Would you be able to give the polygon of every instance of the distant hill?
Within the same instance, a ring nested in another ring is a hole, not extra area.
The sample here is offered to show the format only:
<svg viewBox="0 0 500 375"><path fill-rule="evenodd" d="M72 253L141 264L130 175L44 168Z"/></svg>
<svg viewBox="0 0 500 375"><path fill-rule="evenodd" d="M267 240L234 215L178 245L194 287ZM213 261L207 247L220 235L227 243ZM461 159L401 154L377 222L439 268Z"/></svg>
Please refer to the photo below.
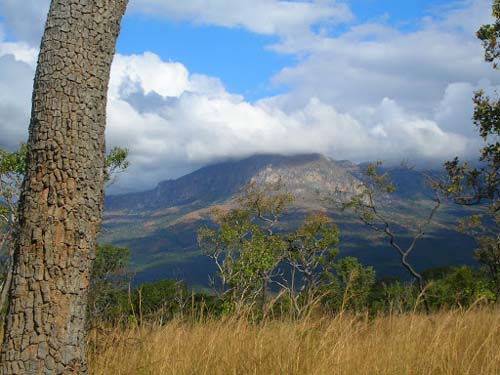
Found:
<svg viewBox="0 0 500 375"><path fill-rule="evenodd" d="M342 256L350 255L357 256L363 263L376 266L379 276L404 276L394 252L385 241L360 224L352 214L340 212L340 205L362 190L363 179L363 166L347 161L335 161L318 153L292 156L274 155L257 155L241 160L232 160L204 167L179 179L160 182L154 190L136 193L108 196L105 201L105 214L103 234L101 240L129 247L132 251L134 261L138 268L137 281L144 281L165 278L179 278L192 284L205 285L213 268L211 262L199 253L196 242L197 227L210 223L210 211L217 206L229 206L242 187L251 180L261 184L280 180L286 190L296 197L294 207L284 219L285 225L292 227L309 212L322 211L332 216L341 230L340 252ZM458 207L447 206L437 215L436 220L427 237L420 242L415 252L415 262L421 269L451 264L473 264L472 251L474 245L471 239L454 231L456 219L468 212ZM402 238L406 241L403 225L411 225L431 207L432 192L420 173L403 168L391 168L387 170L397 189L397 193L387 197L383 208L399 224Z"/></svg>

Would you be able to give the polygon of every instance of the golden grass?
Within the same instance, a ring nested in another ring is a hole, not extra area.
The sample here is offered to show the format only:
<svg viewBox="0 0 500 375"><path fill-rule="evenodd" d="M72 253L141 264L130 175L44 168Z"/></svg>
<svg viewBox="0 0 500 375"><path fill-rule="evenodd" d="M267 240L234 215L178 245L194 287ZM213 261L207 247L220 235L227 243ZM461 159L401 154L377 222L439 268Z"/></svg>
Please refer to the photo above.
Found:
<svg viewBox="0 0 500 375"><path fill-rule="evenodd" d="M434 314L431 319L423 315L409 315L382 317L370 321L362 316L339 316L335 318L310 319L298 322L270 321L260 324L251 324L244 320L232 319L199 323L172 322L162 327L139 328L99 335L90 340L89 360L92 375L196 375L200 374L231 375L257 374L312 375L334 374L351 375L426 375L458 375L462 374L479 375L500 375L500 311L492 309L477 309L472 311L457 311Z"/></svg>

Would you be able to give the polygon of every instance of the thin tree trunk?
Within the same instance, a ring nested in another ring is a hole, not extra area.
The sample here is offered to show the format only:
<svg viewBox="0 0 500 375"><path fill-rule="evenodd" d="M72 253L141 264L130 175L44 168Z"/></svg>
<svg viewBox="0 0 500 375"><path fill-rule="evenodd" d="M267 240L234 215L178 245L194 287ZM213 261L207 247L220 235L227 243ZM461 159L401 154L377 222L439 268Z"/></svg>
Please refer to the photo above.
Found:
<svg viewBox="0 0 500 375"><path fill-rule="evenodd" d="M7 301L8 291L9 291L12 280L13 269L12 266L13 255L11 249L9 249L9 255L7 267L7 271L5 279L3 285L1 289L0 298L0 311L1 309L2 311L5 306ZM0 317L4 318L3 317L3 310L0 314Z"/></svg>
<svg viewBox="0 0 500 375"><path fill-rule="evenodd" d="M0 244L0 251L6 246L8 247L8 257L6 263L6 273L5 278L3 284L1 288L0 297L0 317L3 321L4 316L3 311L7 301L8 292L11 284L12 279L13 267L13 255L14 247L12 243L9 239L14 231L11 228L4 236ZM17 221L16 223L13 225L17 225Z"/></svg>
<svg viewBox="0 0 500 375"><path fill-rule="evenodd" d="M12 280L12 269L9 264L9 266L5 280L3 284L2 290L0 296L0 310L2 310L6 304L7 301L8 291L10 287ZM3 317L3 313L4 312L0 313L0 316Z"/></svg>
<svg viewBox="0 0 500 375"><path fill-rule="evenodd" d="M9 306L5 324L5 334L0 356L0 375L86 374L85 345L85 317L88 280L92 261L95 257L96 236L100 228L102 212L104 171L106 100L110 69L121 20L128 0L52 0L43 38L35 77L28 145L27 167L20 200L19 213L19 234L15 251L12 283L9 294Z"/></svg>
<svg viewBox="0 0 500 375"><path fill-rule="evenodd" d="M263 280L263 284L261 298L261 309L262 319L264 319L266 315L266 307L267 293L268 281L267 277L264 277Z"/></svg>

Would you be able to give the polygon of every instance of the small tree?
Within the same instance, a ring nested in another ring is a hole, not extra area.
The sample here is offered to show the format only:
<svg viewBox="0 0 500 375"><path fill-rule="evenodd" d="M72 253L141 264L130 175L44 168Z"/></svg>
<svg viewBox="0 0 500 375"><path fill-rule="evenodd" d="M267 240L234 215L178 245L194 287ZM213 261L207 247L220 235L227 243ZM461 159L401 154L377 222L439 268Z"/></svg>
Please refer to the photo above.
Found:
<svg viewBox="0 0 500 375"><path fill-rule="evenodd" d="M466 217L460 220L458 226L460 231L473 237L477 243L477 247L474 251L474 255L476 259L482 266L483 275L489 280L489 287L495 296L495 299L498 301L500 297L500 236L498 232L498 228L500 223L500 215L493 212L490 205L482 206L483 212L478 214L474 214Z"/></svg>
<svg viewBox="0 0 500 375"><path fill-rule="evenodd" d="M395 231L393 230L394 224L389 218L387 214L382 211L379 200L387 199L388 195L395 192L396 190L387 172L380 175L377 169L383 164L380 162L368 165L365 172L368 179L365 185L360 185L362 192L354 197L347 203L343 205L343 209L349 209L353 210L361 221L373 230L384 235L387 239L390 245L399 255L401 264L404 268L416 281L427 312L431 311L427 300L425 297L425 284L421 275L410 262L408 258L415 248L417 243L425 234L425 229L432 221L435 214L441 205L441 199L437 189L434 200L434 204L426 218L419 223L414 227L406 227L405 229L412 234L412 238L408 246L404 246L398 239ZM432 181L429 183L434 186L437 182Z"/></svg>
<svg viewBox="0 0 500 375"><path fill-rule="evenodd" d="M429 285L427 296L429 303L434 310L442 308L447 308L458 307L467 308L480 299L487 301L492 299L492 293L488 289L482 274L466 266L451 268L447 273L438 278L434 278Z"/></svg>
<svg viewBox="0 0 500 375"><path fill-rule="evenodd" d="M115 146L107 154L105 160L106 171L105 178L105 182L107 187L114 183L118 175L123 172L129 167L130 163L128 158L129 154L129 149Z"/></svg>
<svg viewBox="0 0 500 375"><path fill-rule="evenodd" d="M358 311L368 306L368 295L374 282L375 273L372 267L362 267L355 258L346 258L336 262L338 238L338 229L331 219L321 213L310 214L295 230L287 230L280 220L293 199L289 194L283 193L279 184L260 187L255 183L251 183L246 186L236 201L236 207L226 212L216 211L213 218L217 226L216 230L206 227L200 228L198 238L200 246L204 253L213 259L217 268L216 278L211 282L219 297L227 303L231 309L250 307L256 304L260 295L262 317L266 315L266 292L271 283L280 288L274 299L279 302L274 306L284 312L291 313L293 318L300 318L309 314L314 306L326 305L336 312L343 307ZM279 267L283 266L286 272Z"/></svg>
<svg viewBox="0 0 500 375"><path fill-rule="evenodd" d="M418 299L418 292L414 284L409 284L401 283L400 279L390 278L382 278L374 283L370 297L370 311L375 315L381 312L390 314L391 315L396 313L401 314L413 311L415 309Z"/></svg>
<svg viewBox="0 0 500 375"><path fill-rule="evenodd" d="M173 280L159 280L161 281L143 283L134 290L132 297L133 309L136 315L136 319L140 325L147 319L156 323L160 323L171 319L177 316L183 316L186 309L186 305L190 302L193 295L188 290L187 286L181 282Z"/></svg>
<svg viewBox="0 0 500 375"><path fill-rule="evenodd" d="M245 186L241 194L236 201L237 207L227 212L215 211L213 217L214 221L218 226L218 230L213 230L207 227L199 229L198 240L200 247L205 254L213 259L217 268L217 280L212 280L212 284L220 297L229 302L232 308L239 308L255 304L259 295L261 299L260 305L262 314L265 314L267 291L278 265L282 261L286 245L282 235L274 232L280 218L293 199L290 195L282 192L280 184L268 185L260 188L254 181Z"/></svg>
<svg viewBox="0 0 500 375"><path fill-rule="evenodd" d="M338 241L338 229L327 216L320 214L310 214L296 231L287 235L286 240L288 244L285 255L285 261L290 267L290 276L284 279L281 285L288 294L297 318L303 316L330 291L325 290L324 279L324 273L328 273L334 266L334 259L338 253L337 247Z"/></svg>
<svg viewBox="0 0 500 375"><path fill-rule="evenodd" d="M359 312L368 309L368 305L370 293L375 282L375 271L372 266L367 267L363 267L355 257L347 257L339 260L334 266L335 276L331 285L332 293L331 298L327 298L327 305L330 304L330 307L337 311L349 310Z"/></svg>
<svg viewBox="0 0 500 375"><path fill-rule="evenodd" d="M119 316L121 312L120 310L129 280L129 275L130 249L119 247L109 244L97 246L96 253L96 258L93 264L89 287L88 300L87 319L90 324L97 324L104 321L111 321Z"/></svg>

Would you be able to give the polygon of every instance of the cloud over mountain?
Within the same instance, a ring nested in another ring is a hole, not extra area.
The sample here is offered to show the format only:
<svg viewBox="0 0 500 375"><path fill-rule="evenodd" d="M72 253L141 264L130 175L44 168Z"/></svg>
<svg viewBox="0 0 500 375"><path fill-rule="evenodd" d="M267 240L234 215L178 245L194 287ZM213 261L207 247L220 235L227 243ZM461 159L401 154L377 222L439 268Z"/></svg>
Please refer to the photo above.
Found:
<svg viewBox="0 0 500 375"><path fill-rule="evenodd" d="M256 153L293 153L322 152L337 158L346 158L360 161L377 158L395 161L407 157L430 160L447 158L470 151L472 145L465 136L453 131L445 131L432 119L409 113L394 100L383 98L372 106L361 107L351 112L340 112L334 105L312 96L305 103L293 109L283 108L279 98L271 98L252 103L247 102L241 96L228 93L217 79L199 75L191 75L181 64L161 61L155 54L147 53L143 55L127 56L117 56L113 69L110 91L108 136L112 143L126 145L132 149L132 176L148 173L151 179L159 179L172 171L229 157L241 157ZM442 99L442 117L447 116L446 107L450 101L449 95ZM161 72L159 81L150 71Z"/></svg>
<svg viewBox="0 0 500 375"><path fill-rule="evenodd" d="M403 31L384 22L362 24L353 22L341 33L318 32L314 27L351 21L353 15L346 6L334 1L294 2L266 0L234 2L210 0L185 2L145 0L132 0L130 11L206 24L244 28L252 32L278 35L276 43L268 47L280 54L290 54L296 57L296 65L284 67L272 80L273 85L288 88L284 94L249 103L242 95L228 92L219 78L190 72L182 62L167 61L153 52L130 55L117 54L113 64L108 101L108 144L128 147L131 151L131 170L122 176L116 189L131 190L152 187L158 180L177 176L203 164L223 159L273 152L286 154L320 152L336 158L358 161L381 159L394 162L408 158L425 162L438 162L456 155L473 156L479 144L471 122L473 90L483 87L492 92L500 83L498 74L483 62L481 47L473 32L481 24L489 21L489 0L468 1L437 16L424 19L410 31ZM6 0L0 8L4 17L3 27L11 37L0 37L0 147L13 148L26 137L29 118L31 90L38 42L48 1L27 1L38 4L28 12L16 2ZM22 17L31 24L24 27L20 21Z"/></svg>

